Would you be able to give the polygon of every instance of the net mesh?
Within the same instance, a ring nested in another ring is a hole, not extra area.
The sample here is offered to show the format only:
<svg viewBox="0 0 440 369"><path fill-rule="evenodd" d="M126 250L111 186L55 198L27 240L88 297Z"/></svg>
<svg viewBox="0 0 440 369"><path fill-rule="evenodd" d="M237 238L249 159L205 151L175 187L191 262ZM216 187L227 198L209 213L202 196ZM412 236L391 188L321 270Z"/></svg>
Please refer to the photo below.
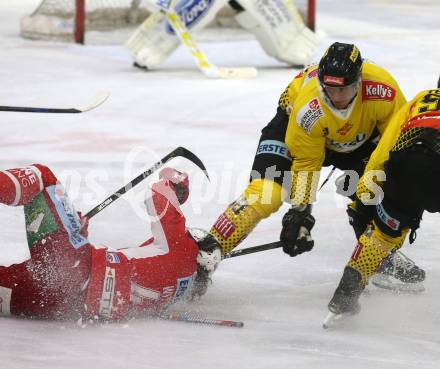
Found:
<svg viewBox="0 0 440 369"><path fill-rule="evenodd" d="M135 25L143 21L150 13L146 2L141 0L90 0L85 2L86 6L86 25L87 29L113 29L125 26ZM44 0L39 6L30 16L49 16L67 19L73 19L75 14L76 6L75 0Z"/></svg>
<svg viewBox="0 0 440 369"><path fill-rule="evenodd" d="M130 29L135 27L146 19L153 9L150 3L146 0L85 0L85 6L86 14L84 27L86 31L116 31L120 29ZM73 34L75 28L74 21L76 6L76 0L42 0L39 6L30 14L23 17L21 21L21 36L33 39L49 39L70 40ZM215 21L213 22L215 26L224 27L240 27L233 17L236 13L228 4L217 15ZM293 2L304 17L307 9L308 0L298 0Z"/></svg>

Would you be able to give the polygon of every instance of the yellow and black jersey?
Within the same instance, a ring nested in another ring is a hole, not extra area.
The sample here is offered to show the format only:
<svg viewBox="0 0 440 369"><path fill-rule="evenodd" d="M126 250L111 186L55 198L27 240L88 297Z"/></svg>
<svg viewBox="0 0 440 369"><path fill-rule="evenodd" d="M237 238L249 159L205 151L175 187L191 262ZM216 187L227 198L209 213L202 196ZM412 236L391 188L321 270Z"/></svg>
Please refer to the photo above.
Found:
<svg viewBox="0 0 440 369"><path fill-rule="evenodd" d="M295 101L301 89L317 76L318 72L318 64L312 64L296 75L294 79L290 83L281 95L278 103L279 107L283 109L289 116L292 111Z"/></svg>
<svg viewBox="0 0 440 369"><path fill-rule="evenodd" d="M398 151L407 148L425 138L427 129L433 129L440 130L440 88L430 90L424 90L417 94L409 103L405 105L395 114L390 122L376 148L372 154L365 170L365 174L361 179L358 185L357 192L358 198L362 200L371 198L372 192L370 189L374 188L373 179L377 179L372 171L383 170L385 163L388 160L390 151ZM430 142L433 150L440 154L440 148L439 135L436 135L434 142ZM368 194L366 198L364 194Z"/></svg>
<svg viewBox="0 0 440 369"><path fill-rule="evenodd" d="M326 149L348 154L362 146L372 135L376 128L382 135L392 116L407 102L395 79L384 69L366 60L362 67L362 71L358 94L346 109L342 110L335 109L321 88L318 78L318 65L313 65L307 68L295 78L284 92L280 99L280 106L290 113L289 122L285 138L290 154L294 158L292 166L293 177L292 192L292 202L295 206L313 202L315 195L317 181L325 156Z"/></svg>

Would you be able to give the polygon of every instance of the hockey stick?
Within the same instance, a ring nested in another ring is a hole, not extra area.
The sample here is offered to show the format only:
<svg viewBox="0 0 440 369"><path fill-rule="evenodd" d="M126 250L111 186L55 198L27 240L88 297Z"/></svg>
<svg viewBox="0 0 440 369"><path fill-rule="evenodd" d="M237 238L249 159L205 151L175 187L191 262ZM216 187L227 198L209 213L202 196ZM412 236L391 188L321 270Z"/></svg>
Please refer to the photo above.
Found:
<svg viewBox="0 0 440 369"><path fill-rule="evenodd" d="M231 252L223 255L221 259L226 259L230 258L249 254L273 249L277 248L282 247L282 243L281 241L277 241L275 242L269 243L256 246L237 250Z"/></svg>
<svg viewBox="0 0 440 369"><path fill-rule="evenodd" d="M97 107L103 103L109 97L110 93L106 92L99 92L94 98L88 105L84 107L70 108L51 108L29 107L5 106L0 106L0 111L17 112L43 113L81 113L89 111Z"/></svg>
<svg viewBox="0 0 440 369"><path fill-rule="evenodd" d="M169 313L164 313L159 315L160 319L186 322L203 324L207 325L211 325L231 327L242 328L244 325L244 323L240 321L222 320L216 319L212 319L205 317L203 317L197 314L184 312L173 312Z"/></svg>
<svg viewBox="0 0 440 369"><path fill-rule="evenodd" d="M178 37L194 59L199 69L207 76L211 78L220 78L227 79L252 78L257 76L257 72L256 68L250 67L236 67L232 68L222 67L218 67L211 63L190 34L186 26L179 16L174 10L175 0L168 1L166 0L157 0L156 4L166 15L168 21Z"/></svg>
<svg viewBox="0 0 440 369"><path fill-rule="evenodd" d="M182 157L187 159L192 162L200 168L205 174L209 181L209 176L205 167L203 163L197 156L187 149L183 147L178 147L165 156L159 161L154 164L153 166L136 177L124 186L110 196L92 209L88 213L84 215L89 219L91 218L111 204L118 199L124 194L130 190L139 183L152 174L160 168L167 162L172 159L178 157Z"/></svg>

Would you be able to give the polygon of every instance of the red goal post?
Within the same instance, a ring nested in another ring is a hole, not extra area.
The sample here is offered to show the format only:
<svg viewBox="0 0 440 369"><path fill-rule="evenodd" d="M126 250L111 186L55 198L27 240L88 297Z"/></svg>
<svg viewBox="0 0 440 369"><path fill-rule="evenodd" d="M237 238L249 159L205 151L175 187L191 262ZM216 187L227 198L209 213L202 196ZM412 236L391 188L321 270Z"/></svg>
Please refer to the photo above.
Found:
<svg viewBox="0 0 440 369"><path fill-rule="evenodd" d="M24 38L57 40L80 43L84 43L86 32L90 30L99 31L112 31L122 28L133 28L139 24L154 10L146 0L42 0L38 7L29 15L23 17L20 24L21 34ZM308 27L315 30L316 0L293 0Z"/></svg>

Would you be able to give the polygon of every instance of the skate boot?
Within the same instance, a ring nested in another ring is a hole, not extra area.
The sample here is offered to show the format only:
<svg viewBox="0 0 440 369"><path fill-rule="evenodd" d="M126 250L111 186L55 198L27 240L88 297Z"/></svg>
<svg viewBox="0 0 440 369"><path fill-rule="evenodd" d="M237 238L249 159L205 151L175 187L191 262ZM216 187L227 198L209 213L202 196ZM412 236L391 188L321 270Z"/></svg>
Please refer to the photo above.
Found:
<svg viewBox="0 0 440 369"><path fill-rule="evenodd" d="M374 275L371 279L372 284L378 287L398 292L403 292L418 293L424 291L423 282L425 278L425 271L417 266L414 261L413 261L399 251L395 251L382 261L378 270L378 274Z"/></svg>
<svg viewBox="0 0 440 369"><path fill-rule="evenodd" d="M344 270L344 273L338 286L331 300L328 305L329 312L323 323L323 328L326 329L331 328L337 321L342 319L345 316L355 315L360 312L361 308L358 300L364 288L360 285L361 279L361 274L353 268L347 266Z"/></svg>
<svg viewBox="0 0 440 369"><path fill-rule="evenodd" d="M360 284L361 276L358 271L350 267L345 267L344 273L331 301L328 303L328 309L333 313L338 315L341 314L348 314L353 315L359 313L361 308L358 299L363 290Z"/></svg>

